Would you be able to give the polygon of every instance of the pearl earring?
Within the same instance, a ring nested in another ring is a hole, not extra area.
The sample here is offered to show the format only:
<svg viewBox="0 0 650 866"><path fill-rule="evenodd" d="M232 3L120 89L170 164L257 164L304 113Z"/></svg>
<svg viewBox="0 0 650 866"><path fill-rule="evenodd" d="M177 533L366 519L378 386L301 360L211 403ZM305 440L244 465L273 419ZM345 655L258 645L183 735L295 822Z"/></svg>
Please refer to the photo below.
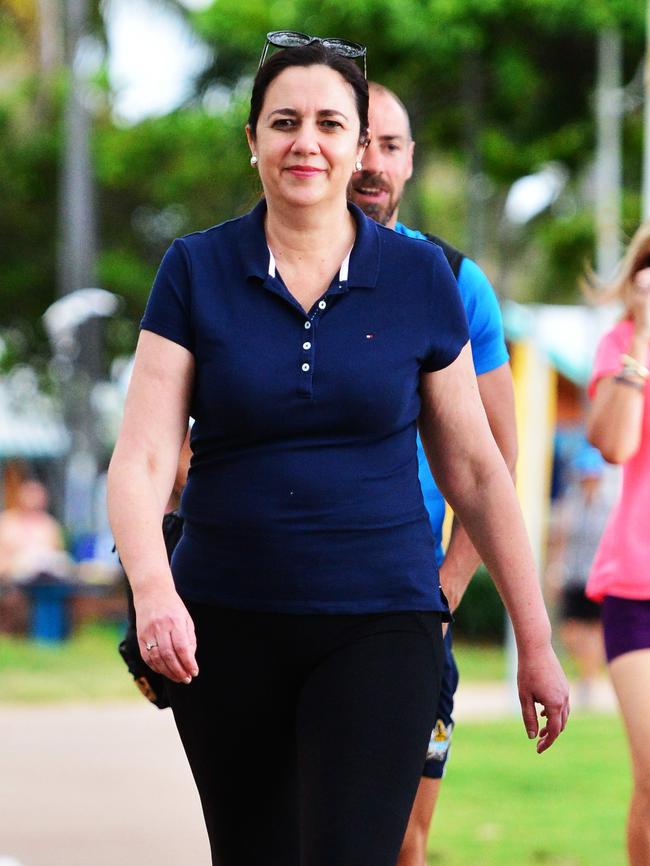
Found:
<svg viewBox="0 0 650 866"><path fill-rule="evenodd" d="M362 161L358 159L357 159L354 168L356 169L354 170L358 172L362 170Z"/></svg>
<svg viewBox="0 0 650 866"><path fill-rule="evenodd" d="M250 164L253 168L254 167L258 164L258 158L257 156L253 154L250 158Z"/></svg>

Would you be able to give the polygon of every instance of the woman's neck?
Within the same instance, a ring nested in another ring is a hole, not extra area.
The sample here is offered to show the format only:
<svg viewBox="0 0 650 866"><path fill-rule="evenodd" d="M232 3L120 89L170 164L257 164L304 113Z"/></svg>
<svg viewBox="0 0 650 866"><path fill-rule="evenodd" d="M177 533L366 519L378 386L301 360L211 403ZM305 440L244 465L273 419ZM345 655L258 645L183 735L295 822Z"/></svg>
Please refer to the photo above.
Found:
<svg viewBox="0 0 650 866"><path fill-rule="evenodd" d="M283 260L289 263L324 257L334 254L342 258L353 245L356 232L356 226L354 218L347 208L346 202L335 201L331 206L298 207L279 204L267 201L267 212L265 230L268 243L278 261Z"/></svg>

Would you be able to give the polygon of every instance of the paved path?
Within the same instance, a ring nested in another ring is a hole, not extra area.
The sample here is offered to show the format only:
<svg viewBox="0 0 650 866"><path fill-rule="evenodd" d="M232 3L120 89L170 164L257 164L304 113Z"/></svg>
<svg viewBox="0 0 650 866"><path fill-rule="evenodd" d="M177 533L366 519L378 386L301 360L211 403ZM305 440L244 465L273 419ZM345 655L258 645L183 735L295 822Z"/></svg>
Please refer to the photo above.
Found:
<svg viewBox="0 0 650 866"><path fill-rule="evenodd" d="M0 866L209 866L209 856L196 792L169 711L159 712L141 700L133 703L26 707L0 706ZM498 685L462 686L458 696L456 720L472 719L490 720L513 712L507 687ZM615 706L607 681L603 680L596 690L594 708L611 712Z"/></svg>
<svg viewBox="0 0 650 866"><path fill-rule="evenodd" d="M15 857L20 866L208 866L210 861L202 824L198 798L174 728L172 716L138 701L131 704L0 708L0 855Z"/></svg>

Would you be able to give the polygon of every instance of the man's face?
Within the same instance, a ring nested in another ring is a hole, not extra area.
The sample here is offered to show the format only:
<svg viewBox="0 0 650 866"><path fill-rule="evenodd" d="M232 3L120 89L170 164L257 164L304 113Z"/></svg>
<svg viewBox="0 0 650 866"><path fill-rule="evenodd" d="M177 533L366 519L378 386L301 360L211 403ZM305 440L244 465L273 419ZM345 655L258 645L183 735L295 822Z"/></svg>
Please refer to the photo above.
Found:
<svg viewBox="0 0 650 866"><path fill-rule="evenodd" d="M370 217L381 224L393 228L396 224L399 204L405 183L412 176L414 143L410 137L408 121L402 108L391 95L371 87L369 107L369 123L371 139L362 160L363 170L353 173L347 196Z"/></svg>

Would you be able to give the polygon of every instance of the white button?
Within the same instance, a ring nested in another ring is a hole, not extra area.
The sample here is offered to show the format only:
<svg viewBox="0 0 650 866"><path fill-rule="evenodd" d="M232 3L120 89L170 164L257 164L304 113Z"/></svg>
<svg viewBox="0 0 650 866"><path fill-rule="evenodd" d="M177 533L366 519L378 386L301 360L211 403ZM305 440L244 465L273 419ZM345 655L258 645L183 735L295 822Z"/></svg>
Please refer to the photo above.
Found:
<svg viewBox="0 0 650 866"><path fill-rule="evenodd" d="M303 343L303 349L307 351L308 350L311 348L311 343L307 341Z"/></svg>
<svg viewBox="0 0 650 866"><path fill-rule="evenodd" d="M311 322L309 321L305 321L304 326L305 329L310 329L311 327Z"/></svg>
<svg viewBox="0 0 650 866"><path fill-rule="evenodd" d="M323 300L321 300L318 304L319 309L323 310L324 309L326 308L326 302Z"/></svg>
<svg viewBox="0 0 650 866"><path fill-rule="evenodd" d="M302 366L302 371L304 372L308 372L310 368L310 365L306 363L305 362Z"/></svg>

